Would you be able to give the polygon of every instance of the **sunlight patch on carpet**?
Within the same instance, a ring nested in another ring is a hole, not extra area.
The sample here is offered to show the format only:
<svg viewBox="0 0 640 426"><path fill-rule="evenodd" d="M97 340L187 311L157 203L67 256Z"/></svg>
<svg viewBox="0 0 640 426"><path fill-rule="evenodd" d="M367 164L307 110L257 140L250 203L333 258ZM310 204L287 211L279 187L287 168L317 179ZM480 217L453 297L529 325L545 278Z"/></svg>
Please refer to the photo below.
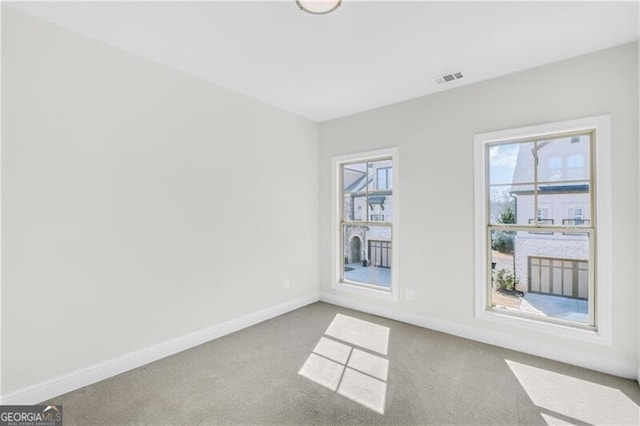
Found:
<svg viewBox="0 0 640 426"><path fill-rule="evenodd" d="M348 366L352 368L360 371L378 379L385 381L387 380L388 368L389 363L388 360L358 349L354 349L352 354L348 362Z"/></svg>
<svg viewBox="0 0 640 426"><path fill-rule="evenodd" d="M346 364L348 359L352 348L346 344L340 343L328 338L322 337L316 346L313 351L315 353L342 364Z"/></svg>
<svg viewBox="0 0 640 426"><path fill-rule="evenodd" d="M390 328L344 315L337 314L298 373L302 376L380 414L384 414L385 408L389 361L377 354L387 354Z"/></svg>
<svg viewBox="0 0 640 426"><path fill-rule="evenodd" d="M366 321L340 314L337 314L325 333L327 335L338 339L387 356L388 341L389 337L389 328Z"/></svg>
<svg viewBox="0 0 640 426"><path fill-rule="evenodd" d="M553 413L557 413L557 416L550 415L543 417L550 424L558 424L560 420L571 423L606 424L637 424L640 419L640 407L620 390L596 383L509 360L505 360L511 370L534 404L544 410Z"/></svg>
<svg viewBox="0 0 640 426"><path fill-rule="evenodd" d="M338 394L346 397L368 408L381 414L384 414L384 410L386 395L386 383L347 367L343 376L342 381L338 390Z"/></svg>
<svg viewBox="0 0 640 426"><path fill-rule="evenodd" d="M343 374L344 366L340 364L312 353L298 373L299 374L313 381L334 391L336 390Z"/></svg>

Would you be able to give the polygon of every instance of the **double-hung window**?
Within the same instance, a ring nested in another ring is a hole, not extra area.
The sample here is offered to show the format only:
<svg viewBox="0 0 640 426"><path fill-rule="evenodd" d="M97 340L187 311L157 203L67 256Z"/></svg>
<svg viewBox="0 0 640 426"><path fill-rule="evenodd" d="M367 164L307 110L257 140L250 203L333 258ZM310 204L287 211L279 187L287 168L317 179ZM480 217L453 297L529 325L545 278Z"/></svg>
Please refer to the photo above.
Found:
<svg viewBox="0 0 640 426"><path fill-rule="evenodd" d="M334 167L335 187L334 197L335 207L334 234L336 285L340 287L395 296L395 260L397 256L396 236L397 214L397 176L394 170L397 166L397 149L387 149L378 151L333 158Z"/></svg>
<svg viewBox="0 0 640 426"><path fill-rule="evenodd" d="M477 289L476 310L480 317L496 314L501 318L510 317L523 319L522 324L543 323L549 330L552 326L598 333L609 327L611 318L610 241L611 223L609 190L610 180L610 133L608 116L589 119L476 135L476 274Z"/></svg>

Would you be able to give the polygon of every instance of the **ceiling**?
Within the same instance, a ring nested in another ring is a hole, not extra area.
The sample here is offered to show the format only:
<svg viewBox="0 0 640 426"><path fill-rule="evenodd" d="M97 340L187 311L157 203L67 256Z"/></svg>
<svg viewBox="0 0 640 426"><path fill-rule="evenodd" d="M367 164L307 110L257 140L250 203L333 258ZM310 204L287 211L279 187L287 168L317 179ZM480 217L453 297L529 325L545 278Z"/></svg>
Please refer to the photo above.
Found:
<svg viewBox="0 0 640 426"><path fill-rule="evenodd" d="M344 0L338 11L317 17L300 11L293 0L282 1L174 2L77 2L9 3L10 7L155 61L318 122L487 79L636 40L639 35L638 2L413 2ZM433 80L440 75L462 70L464 79L440 85Z"/></svg>

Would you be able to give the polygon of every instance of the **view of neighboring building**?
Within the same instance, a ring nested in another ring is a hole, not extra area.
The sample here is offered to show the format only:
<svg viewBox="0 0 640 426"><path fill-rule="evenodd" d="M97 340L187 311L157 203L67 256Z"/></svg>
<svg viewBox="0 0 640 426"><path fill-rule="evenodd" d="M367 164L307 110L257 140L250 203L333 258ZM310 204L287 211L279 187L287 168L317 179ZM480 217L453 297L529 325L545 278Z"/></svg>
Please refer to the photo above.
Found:
<svg viewBox="0 0 640 426"><path fill-rule="evenodd" d="M489 148L490 228L493 253L491 259L493 271L492 306L585 323L591 321L588 306L591 297L590 282L591 236L593 231L592 210L591 132L563 136L550 136L521 141L494 144Z"/></svg>
<svg viewBox="0 0 640 426"><path fill-rule="evenodd" d="M342 169L343 209L344 279L386 287L390 285L390 274L392 246L391 238L393 215L393 204L392 185L393 177L392 160L383 160L345 164Z"/></svg>
<svg viewBox="0 0 640 426"><path fill-rule="evenodd" d="M580 226L589 225L591 220L589 183L590 173L590 143L589 134L540 142L537 146L537 206L533 196L535 188L531 185L514 185L510 192L515 201L516 223L526 225L559 225ZM583 299L588 299L588 269L589 247L588 235L584 233L553 232L517 232L514 243L515 271L519 291L545 293ZM522 144L519 149L513 182L530 182L534 172L535 156L531 144Z"/></svg>

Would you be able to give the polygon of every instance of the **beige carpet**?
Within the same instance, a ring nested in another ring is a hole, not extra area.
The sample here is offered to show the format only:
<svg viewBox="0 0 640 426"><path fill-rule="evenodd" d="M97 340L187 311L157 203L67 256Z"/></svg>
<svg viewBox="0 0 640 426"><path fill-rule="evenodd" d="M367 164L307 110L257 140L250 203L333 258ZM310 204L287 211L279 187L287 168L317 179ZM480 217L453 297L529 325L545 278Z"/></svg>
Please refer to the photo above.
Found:
<svg viewBox="0 0 640 426"><path fill-rule="evenodd" d="M174 356L48 401L64 406L65 425L314 424L447 424L474 425L613 424L640 424L640 388L635 382L479 343L322 303L316 303Z"/></svg>

